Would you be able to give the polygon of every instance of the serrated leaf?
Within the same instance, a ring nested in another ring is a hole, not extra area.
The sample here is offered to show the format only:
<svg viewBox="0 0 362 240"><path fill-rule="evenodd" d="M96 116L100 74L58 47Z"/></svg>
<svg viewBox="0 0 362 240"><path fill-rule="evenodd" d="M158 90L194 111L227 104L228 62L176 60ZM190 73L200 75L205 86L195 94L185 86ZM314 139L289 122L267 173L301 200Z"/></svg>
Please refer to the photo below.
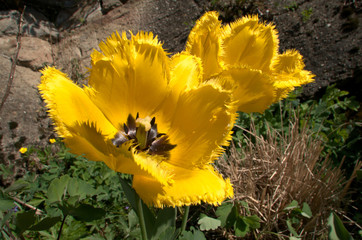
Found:
<svg viewBox="0 0 362 240"><path fill-rule="evenodd" d="M199 219L198 223L200 226L200 230L205 231L214 230L221 226L221 221L219 219L215 219L207 216L203 214L202 214Z"/></svg>
<svg viewBox="0 0 362 240"><path fill-rule="evenodd" d="M251 228L256 229L260 228L260 219L259 217L255 215L250 215L252 216L244 216L243 219L249 226Z"/></svg>
<svg viewBox="0 0 362 240"><path fill-rule="evenodd" d="M154 227L154 231L151 238L153 240L158 240L160 237L161 233L165 232L166 230L171 228L175 226L176 224L176 208L166 207L164 208L159 210L157 214L156 221Z"/></svg>
<svg viewBox="0 0 362 240"><path fill-rule="evenodd" d="M92 186L92 185L83 180L74 178L70 178L69 182L68 183L67 190L68 194L72 197L79 196L79 200L81 200L85 198L87 196L93 196L96 191Z"/></svg>
<svg viewBox="0 0 362 240"><path fill-rule="evenodd" d="M353 240L352 236L350 234L344 226L340 218L333 212L332 212L329 217L327 222L329 233L329 239L332 240Z"/></svg>
<svg viewBox="0 0 362 240"><path fill-rule="evenodd" d="M302 210L301 215L305 217L310 218L312 217L312 212L309 206L305 201L303 204L303 206Z"/></svg>
<svg viewBox="0 0 362 240"><path fill-rule="evenodd" d="M192 231L184 231L182 232L180 237L179 240L206 240L205 236L202 231L197 230L193 227L190 227L190 230Z"/></svg>
<svg viewBox="0 0 362 240"><path fill-rule="evenodd" d="M14 182L14 183L4 190L5 193L14 192L15 192L28 188L30 184L24 180L22 179L20 179Z"/></svg>
<svg viewBox="0 0 362 240"><path fill-rule="evenodd" d="M15 220L15 223L17 231L21 233L28 229L30 226L34 224L36 220L35 211L36 210L29 210L31 211L21 212L17 213Z"/></svg>
<svg viewBox="0 0 362 240"><path fill-rule="evenodd" d="M234 227L235 235L238 237L244 237L249 231L249 225L242 219L244 218L238 217L235 222Z"/></svg>
<svg viewBox="0 0 362 240"><path fill-rule="evenodd" d="M13 200L8 200L0 199L0 211L6 211L16 206L15 205L15 204Z"/></svg>
<svg viewBox="0 0 362 240"><path fill-rule="evenodd" d="M234 207L232 203L224 203L216 209L216 214L218 218L221 222L221 226L224 227L231 227L233 226L235 221L236 221L236 210L235 205Z"/></svg>
<svg viewBox="0 0 362 240"><path fill-rule="evenodd" d="M46 230L53 226L62 219L61 218L60 216L57 217L46 217L40 221L29 228L28 230L35 231L41 231Z"/></svg>
<svg viewBox="0 0 362 240"><path fill-rule="evenodd" d="M64 195L68 182L70 178L68 175L65 175L60 178L57 178L52 181L49 186L47 193L48 200L49 204L56 202L58 202L62 200L62 196Z"/></svg>

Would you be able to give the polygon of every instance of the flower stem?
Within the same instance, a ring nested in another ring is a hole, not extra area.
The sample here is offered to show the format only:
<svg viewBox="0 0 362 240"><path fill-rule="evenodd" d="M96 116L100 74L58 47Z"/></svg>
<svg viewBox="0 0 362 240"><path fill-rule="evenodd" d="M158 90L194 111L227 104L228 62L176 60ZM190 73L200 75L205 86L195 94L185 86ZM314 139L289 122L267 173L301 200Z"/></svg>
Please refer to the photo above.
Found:
<svg viewBox="0 0 362 240"><path fill-rule="evenodd" d="M190 205L185 207L185 211L183 217L181 227L181 232L185 231L187 223L189 213L190 207Z"/></svg>
<svg viewBox="0 0 362 240"><path fill-rule="evenodd" d="M67 216L68 215L64 215L60 228L58 234L57 240L60 240L61 235L63 226L66 218Z"/></svg>
<svg viewBox="0 0 362 240"><path fill-rule="evenodd" d="M138 205L139 219L141 231L142 237L143 240L147 240L148 238L147 239L147 234L145 222L143 211L142 202L141 198L138 197L138 203L137 203Z"/></svg>

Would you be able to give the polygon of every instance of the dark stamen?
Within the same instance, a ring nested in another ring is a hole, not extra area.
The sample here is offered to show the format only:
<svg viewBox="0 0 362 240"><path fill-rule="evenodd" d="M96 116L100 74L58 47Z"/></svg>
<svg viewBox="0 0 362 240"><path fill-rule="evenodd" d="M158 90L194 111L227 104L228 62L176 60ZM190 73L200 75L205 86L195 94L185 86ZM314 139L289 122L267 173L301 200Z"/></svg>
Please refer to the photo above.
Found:
<svg viewBox="0 0 362 240"><path fill-rule="evenodd" d="M167 158L171 155L168 152L177 146L170 143L167 135L163 133L158 133L157 128L157 124L155 124L155 118L154 116L150 122L151 127L148 131L143 133L141 130L146 128L142 125L138 127L136 121L139 117L139 113L137 113L135 120L130 113L127 119L127 123L123 125L123 132L122 130L117 133L112 141L113 144L118 147L124 143L128 141L133 140L133 144L137 151L145 151L152 155L161 155Z"/></svg>

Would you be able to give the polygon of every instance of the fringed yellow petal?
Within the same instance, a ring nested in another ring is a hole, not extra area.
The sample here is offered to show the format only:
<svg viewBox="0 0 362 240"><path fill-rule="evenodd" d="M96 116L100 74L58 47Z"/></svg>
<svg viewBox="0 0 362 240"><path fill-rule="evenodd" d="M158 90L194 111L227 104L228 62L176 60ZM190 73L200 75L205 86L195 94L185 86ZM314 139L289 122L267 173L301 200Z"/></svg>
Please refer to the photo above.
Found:
<svg viewBox="0 0 362 240"><path fill-rule="evenodd" d="M79 122L97 122L97 126L102 130L102 134L107 135L112 135L117 131L112 124L106 119L104 115L88 97L83 90L83 89L74 84L66 75L53 67L47 67L41 71L43 75L41 83L38 88L48 107L50 115L54 122L56 130L60 136L65 137L71 135L65 126L72 126Z"/></svg>
<svg viewBox="0 0 362 240"><path fill-rule="evenodd" d="M244 112L263 112L267 107L273 103L274 95L274 89L269 75L265 74L259 70L255 70L244 67L232 67L225 71L219 76L214 81L218 82L224 89L231 90L233 94L235 101L238 101L238 110Z"/></svg>
<svg viewBox="0 0 362 240"><path fill-rule="evenodd" d="M196 23L196 24L190 33L186 45L186 51L193 55L198 57L202 60L204 72L204 80L217 73L221 70L221 66L219 61L220 53L221 55L220 48L221 43L219 37L221 26L221 21L218 20L218 12L206 12Z"/></svg>
<svg viewBox="0 0 362 240"><path fill-rule="evenodd" d="M111 169L115 171L129 174L140 175L153 179L163 185L167 185L172 183L172 172L166 169L162 163L164 159L163 157L155 155L151 156L144 153L135 153L130 142L122 144L121 146L117 147L112 144L111 140L102 135L97 128L95 123L80 123L68 128L68 130L73 134L64 139L65 144L70 148L72 153L80 155L85 155L89 160L96 161L102 161Z"/></svg>
<svg viewBox="0 0 362 240"><path fill-rule="evenodd" d="M303 59L299 52L295 50L287 50L286 52L277 56L272 62L271 69L274 80L273 84L276 92L275 101L279 101L281 99L286 97L288 93L294 89L294 88L314 81L314 76L311 72L304 70L305 65L304 64Z"/></svg>
<svg viewBox="0 0 362 240"><path fill-rule="evenodd" d="M208 165L203 169L195 169L193 170L181 168L175 168L174 184L167 186L162 186L151 179L141 176L134 176L133 181L133 187L141 198L146 204L155 206L156 207L170 207L199 204L203 202L214 205L218 205L227 198L233 197L233 190L229 179L224 180L221 175L214 170L212 166Z"/></svg>
<svg viewBox="0 0 362 240"><path fill-rule="evenodd" d="M231 132L235 118L235 109L230 109L233 104L229 93L218 89L210 85L205 85L196 89L192 89L180 95L176 107L176 111L172 118L168 132L171 143L177 145L171 152L171 156L168 163L178 166L182 166L186 168L200 167L215 160L213 157L219 153L220 145L227 145L230 138Z"/></svg>
<svg viewBox="0 0 362 240"><path fill-rule="evenodd" d="M147 33L141 32L136 35L133 35L129 41L124 32L122 36L114 34L104 42L99 45L105 56L95 51L92 55L92 68L90 72L89 84L93 91L89 91L89 95L115 126L123 125L130 113L135 117L138 111L142 116L152 116L155 110L164 99L168 92L168 85L170 77L169 68L168 64L169 60L161 45L152 33Z"/></svg>
<svg viewBox="0 0 362 240"><path fill-rule="evenodd" d="M191 89L199 86L202 81L203 71L201 59L197 57L190 54L186 52L181 52L183 53L176 54L172 57L170 66L171 70L171 77L170 86L174 92L178 93L182 91L187 91Z"/></svg>
<svg viewBox="0 0 362 240"><path fill-rule="evenodd" d="M222 46L223 50L222 61L227 65L246 65L253 69L258 69L263 71L268 69L272 59L278 52L278 43L277 32L273 25L266 25L263 23L259 23L259 20L257 16L245 17L225 26L222 31Z"/></svg>

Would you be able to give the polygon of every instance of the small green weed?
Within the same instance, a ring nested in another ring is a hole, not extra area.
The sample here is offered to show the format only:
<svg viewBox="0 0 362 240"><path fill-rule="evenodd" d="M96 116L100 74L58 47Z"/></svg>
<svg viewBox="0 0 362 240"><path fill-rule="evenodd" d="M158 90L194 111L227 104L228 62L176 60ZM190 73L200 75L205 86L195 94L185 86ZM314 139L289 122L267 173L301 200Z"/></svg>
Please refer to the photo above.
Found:
<svg viewBox="0 0 362 240"><path fill-rule="evenodd" d="M312 16L313 10L312 8L310 8L303 10L301 13L302 17L302 21L305 23L310 20L311 16Z"/></svg>
<svg viewBox="0 0 362 240"><path fill-rule="evenodd" d="M284 7L286 10L291 11L296 11L298 8L298 4L294 1L292 2L288 5Z"/></svg>

